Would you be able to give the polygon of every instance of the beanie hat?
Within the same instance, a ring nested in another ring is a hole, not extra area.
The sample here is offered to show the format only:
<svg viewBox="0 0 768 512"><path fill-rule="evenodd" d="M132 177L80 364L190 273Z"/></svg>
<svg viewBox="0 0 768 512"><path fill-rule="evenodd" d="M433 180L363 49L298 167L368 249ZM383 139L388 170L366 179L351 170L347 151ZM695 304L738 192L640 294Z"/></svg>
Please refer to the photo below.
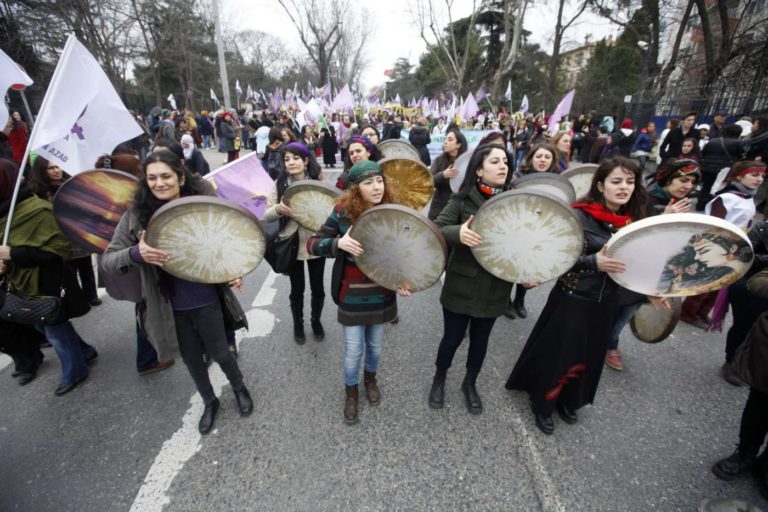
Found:
<svg viewBox="0 0 768 512"><path fill-rule="evenodd" d="M380 166L374 161L365 160L355 163L350 169L348 174L350 184L358 184L367 179L374 176L382 176L383 172Z"/></svg>
<svg viewBox="0 0 768 512"><path fill-rule="evenodd" d="M632 122L630 119L626 118L621 122L620 128L623 129L632 129Z"/></svg>

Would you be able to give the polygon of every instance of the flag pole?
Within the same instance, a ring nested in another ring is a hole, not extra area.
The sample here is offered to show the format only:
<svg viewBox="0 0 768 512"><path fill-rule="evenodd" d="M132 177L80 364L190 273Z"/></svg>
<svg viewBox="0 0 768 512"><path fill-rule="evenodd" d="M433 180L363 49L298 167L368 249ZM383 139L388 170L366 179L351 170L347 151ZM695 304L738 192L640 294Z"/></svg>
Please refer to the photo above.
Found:
<svg viewBox="0 0 768 512"><path fill-rule="evenodd" d="M37 122L33 125L22 160L11 201L10 207L8 212L2 245L7 245L10 233L11 225L24 172L35 137L41 123ZM58 82L63 66L60 65L67 58L76 39L74 34L70 34L57 64L38 113L38 122L41 115L46 113L46 108L49 98L49 93Z"/></svg>

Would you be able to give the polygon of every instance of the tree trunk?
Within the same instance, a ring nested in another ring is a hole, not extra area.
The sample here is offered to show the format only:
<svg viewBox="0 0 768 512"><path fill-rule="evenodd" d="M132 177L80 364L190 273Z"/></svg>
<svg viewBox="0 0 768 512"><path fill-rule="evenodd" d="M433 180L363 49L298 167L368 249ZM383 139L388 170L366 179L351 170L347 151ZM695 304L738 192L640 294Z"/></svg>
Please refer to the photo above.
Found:
<svg viewBox="0 0 768 512"><path fill-rule="evenodd" d="M684 13L681 20L674 44L672 53L670 59L663 69L658 79L658 85L657 90L660 97L664 95L666 90L669 79L676 66L676 62L678 58L680 46L686 29L688 20L691 14L694 3L695 0L688 0Z"/></svg>
<svg viewBox="0 0 768 512"><path fill-rule="evenodd" d="M565 3L565 0L559 0L559 3L557 19L555 30L555 36L553 46L553 51L549 68L549 74L548 91L551 101L554 101L557 92L559 60L560 60L560 46L562 41L563 33L562 17Z"/></svg>

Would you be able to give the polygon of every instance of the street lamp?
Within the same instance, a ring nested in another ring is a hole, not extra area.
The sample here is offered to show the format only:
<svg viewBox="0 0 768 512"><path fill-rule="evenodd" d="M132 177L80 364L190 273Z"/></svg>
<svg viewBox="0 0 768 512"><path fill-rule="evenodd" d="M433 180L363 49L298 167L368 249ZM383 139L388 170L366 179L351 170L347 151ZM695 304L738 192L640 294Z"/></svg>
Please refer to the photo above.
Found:
<svg viewBox="0 0 768 512"><path fill-rule="evenodd" d="M650 45L647 41L637 40L637 45L644 55L639 85L640 91L639 98L632 106L632 114L630 117L635 121L636 106L639 104L642 112L644 101L645 84L648 68L648 62Z"/></svg>

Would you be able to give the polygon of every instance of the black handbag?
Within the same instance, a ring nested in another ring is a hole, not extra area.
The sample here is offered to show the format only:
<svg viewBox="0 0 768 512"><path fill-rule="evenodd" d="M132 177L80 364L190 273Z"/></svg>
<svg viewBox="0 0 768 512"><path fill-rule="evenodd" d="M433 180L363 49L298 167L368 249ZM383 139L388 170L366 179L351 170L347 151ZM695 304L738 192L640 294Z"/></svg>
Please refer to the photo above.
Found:
<svg viewBox="0 0 768 512"><path fill-rule="evenodd" d="M282 217L279 222L268 223L264 225L264 229L267 240L267 245L264 258L276 273L286 274L289 273L296 261L298 254L299 234L298 230L291 235L284 237L280 237L280 232L286 223Z"/></svg>
<svg viewBox="0 0 768 512"><path fill-rule="evenodd" d="M60 316L62 299L64 295L64 288L61 289L61 297L51 297L47 296L39 297L27 297L19 293L7 290L7 285L4 284L0 293L0 304L0 318L5 321L28 325L39 323L50 325L56 323Z"/></svg>

